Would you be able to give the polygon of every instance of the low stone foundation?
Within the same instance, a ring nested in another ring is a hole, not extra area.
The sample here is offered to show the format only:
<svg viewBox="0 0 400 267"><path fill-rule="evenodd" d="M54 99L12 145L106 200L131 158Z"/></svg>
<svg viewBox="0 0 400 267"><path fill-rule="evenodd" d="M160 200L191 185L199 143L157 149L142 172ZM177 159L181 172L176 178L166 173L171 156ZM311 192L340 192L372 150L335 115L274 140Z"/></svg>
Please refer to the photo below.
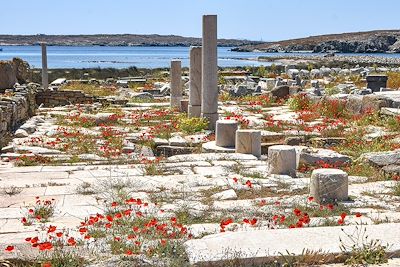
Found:
<svg viewBox="0 0 400 267"><path fill-rule="evenodd" d="M62 106L66 105L75 104L86 104L96 102L97 98L93 96L86 95L82 91L62 90L55 91L47 90L46 91L40 90L36 95L36 101L37 105L42 105L42 104L46 107Z"/></svg>
<svg viewBox="0 0 400 267"><path fill-rule="evenodd" d="M89 104L97 102L121 105L125 105L129 100L121 99L116 99L109 97L99 97L88 95L81 91L77 90L48 90L44 91L43 89L37 92L36 97L36 103L38 106L42 105L45 107L51 107L68 105L83 104Z"/></svg>
<svg viewBox="0 0 400 267"><path fill-rule="evenodd" d="M14 130L21 124L35 114L36 107L35 98L35 94L32 90L25 88L27 89L21 89L8 95L0 96L0 148L3 146L7 135Z"/></svg>

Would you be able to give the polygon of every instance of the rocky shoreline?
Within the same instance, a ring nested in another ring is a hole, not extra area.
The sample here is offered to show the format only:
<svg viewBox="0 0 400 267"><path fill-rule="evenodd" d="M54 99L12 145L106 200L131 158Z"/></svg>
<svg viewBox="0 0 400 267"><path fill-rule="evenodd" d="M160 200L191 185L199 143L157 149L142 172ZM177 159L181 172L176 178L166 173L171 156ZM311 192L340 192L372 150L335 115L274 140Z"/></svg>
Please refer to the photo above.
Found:
<svg viewBox="0 0 400 267"><path fill-rule="evenodd" d="M361 56L339 55L331 56L311 54L309 55L285 54L284 56L280 55L273 56L267 57L259 57L255 60L267 62L274 62L287 64L288 63L311 63L315 62L322 63L342 63L354 65L358 64L363 65L373 65L375 64L387 66L396 66L400 65L400 58L390 57L373 56L369 55Z"/></svg>

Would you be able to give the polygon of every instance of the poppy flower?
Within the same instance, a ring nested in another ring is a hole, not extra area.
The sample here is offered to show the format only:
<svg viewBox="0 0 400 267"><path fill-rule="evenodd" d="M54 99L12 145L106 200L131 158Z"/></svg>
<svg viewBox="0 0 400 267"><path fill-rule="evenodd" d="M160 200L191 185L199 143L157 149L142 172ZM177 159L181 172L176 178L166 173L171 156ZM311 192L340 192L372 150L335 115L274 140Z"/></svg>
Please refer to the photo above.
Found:
<svg viewBox="0 0 400 267"><path fill-rule="evenodd" d="M49 262L45 262L47 263L44 263L40 266L43 267L52 267L52 264Z"/></svg>
<svg viewBox="0 0 400 267"><path fill-rule="evenodd" d="M16 248L14 246L10 245L6 247L5 250L5 251L10 252L11 252Z"/></svg>
<svg viewBox="0 0 400 267"><path fill-rule="evenodd" d="M310 196L309 198L308 196L308 201L311 202L314 200L314 197Z"/></svg>
<svg viewBox="0 0 400 267"><path fill-rule="evenodd" d="M296 207L293 211L296 216L300 216L302 212L300 212L302 211L297 208Z"/></svg>
<svg viewBox="0 0 400 267"><path fill-rule="evenodd" d="M238 183L238 178L234 177L236 178L233 178L234 183Z"/></svg>
<svg viewBox="0 0 400 267"><path fill-rule="evenodd" d="M334 205L332 204L328 204L327 207L329 210L333 210L334 209Z"/></svg>
<svg viewBox="0 0 400 267"><path fill-rule="evenodd" d="M124 253L127 255L128 255L128 256L133 254L134 253L130 250L128 250Z"/></svg>
<svg viewBox="0 0 400 267"><path fill-rule="evenodd" d="M245 186L249 186L247 187L252 188L252 184L250 180L247 180L245 184L247 185Z"/></svg>
<svg viewBox="0 0 400 267"><path fill-rule="evenodd" d="M363 215L359 212L358 211L355 215L357 218L361 217Z"/></svg>
<svg viewBox="0 0 400 267"><path fill-rule="evenodd" d="M347 215L344 211L340 216L343 221Z"/></svg>
<svg viewBox="0 0 400 267"><path fill-rule="evenodd" d="M64 235L63 234L62 232L58 232L57 234L56 232L56 236L59 238L60 238Z"/></svg>

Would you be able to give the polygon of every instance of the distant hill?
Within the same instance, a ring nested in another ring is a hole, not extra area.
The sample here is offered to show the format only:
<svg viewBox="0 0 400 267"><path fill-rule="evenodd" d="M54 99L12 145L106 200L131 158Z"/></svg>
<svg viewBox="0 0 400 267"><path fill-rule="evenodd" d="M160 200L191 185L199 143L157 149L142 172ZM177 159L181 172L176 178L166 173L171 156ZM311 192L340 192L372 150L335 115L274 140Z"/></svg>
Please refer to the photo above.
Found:
<svg viewBox="0 0 400 267"><path fill-rule="evenodd" d="M185 37L173 35L159 35L155 34L149 35L123 34L107 35L109 34L83 35L43 35L0 35L0 45L38 45L42 42L46 42L50 45L77 46L88 46L92 45L107 46L182 46L201 45L201 38ZM260 42L246 40L226 39L218 39L218 46L231 46L233 47L247 45L253 45L260 44Z"/></svg>
<svg viewBox="0 0 400 267"><path fill-rule="evenodd" d="M301 51L324 52L334 51L344 53L400 53L400 30L376 30L378 31L359 32L313 36L305 38L294 39L275 42L269 42L261 44L251 45L245 45L234 49L237 51L253 51L276 52L292 52Z"/></svg>

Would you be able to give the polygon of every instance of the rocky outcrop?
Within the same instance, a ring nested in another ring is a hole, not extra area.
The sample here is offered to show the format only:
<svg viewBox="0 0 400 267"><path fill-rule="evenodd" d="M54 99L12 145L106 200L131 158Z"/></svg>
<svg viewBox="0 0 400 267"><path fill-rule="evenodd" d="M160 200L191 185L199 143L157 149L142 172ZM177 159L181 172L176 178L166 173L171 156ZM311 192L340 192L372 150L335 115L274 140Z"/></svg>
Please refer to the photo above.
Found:
<svg viewBox="0 0 400 267"><path fill-rule="evenodd" d="M269 52L286 52L307 51L311 51L316 53L321 52L336 51L342 53L384 53L389 52L396 53L400 52L400 30L393 30L391 31L379 31L363 32L339 34L316 36L268 43L257 45L250 45L237 48L235 51L253 51L255 50Z"/></svg>
<svg viewBox="0 0 400 267"><path fill-rule="evenodd" d="M2 90L9 89L14 87L15 83L19 83L22 84L26 83L29 77L29 70L30 68L28 63L19 58L15 58L11 61L0 61L0 91Z"/></svg>

